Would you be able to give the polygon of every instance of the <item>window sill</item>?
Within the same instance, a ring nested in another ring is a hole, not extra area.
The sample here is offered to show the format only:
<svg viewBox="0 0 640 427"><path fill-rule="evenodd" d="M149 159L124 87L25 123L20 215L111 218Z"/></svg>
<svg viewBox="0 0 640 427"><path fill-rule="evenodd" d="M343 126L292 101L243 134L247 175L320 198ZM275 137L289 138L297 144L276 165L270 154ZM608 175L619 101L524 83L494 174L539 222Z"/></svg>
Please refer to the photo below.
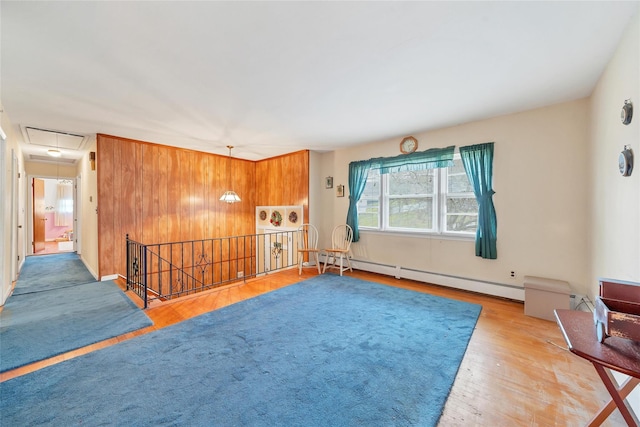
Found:
<svg viewBox="0 0 640 427"><path fill-rule="evenodd" d="M400 237L427 239L460 241L475 242L475 235L463 235L452 233L443 233L421 232L393 231L388 230L358 229L361 235L380 235Z"/></svg>

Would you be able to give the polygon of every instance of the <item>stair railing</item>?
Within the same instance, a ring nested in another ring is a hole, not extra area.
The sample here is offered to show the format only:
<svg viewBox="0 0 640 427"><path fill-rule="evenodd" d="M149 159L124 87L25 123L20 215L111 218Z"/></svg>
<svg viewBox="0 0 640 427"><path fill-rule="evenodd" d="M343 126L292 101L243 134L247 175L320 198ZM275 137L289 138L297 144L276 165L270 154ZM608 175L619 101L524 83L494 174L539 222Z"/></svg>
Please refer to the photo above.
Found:
<svg viewBox="0 0 640 427"><path fill-rule="evenodd" d="M221 286L276 271L296 267L298 259L296 230L269 233L165 243L145 244L126 237L126 275L127 289L136 293L143 301L145 309L152 300L168 300Z"/></svg>

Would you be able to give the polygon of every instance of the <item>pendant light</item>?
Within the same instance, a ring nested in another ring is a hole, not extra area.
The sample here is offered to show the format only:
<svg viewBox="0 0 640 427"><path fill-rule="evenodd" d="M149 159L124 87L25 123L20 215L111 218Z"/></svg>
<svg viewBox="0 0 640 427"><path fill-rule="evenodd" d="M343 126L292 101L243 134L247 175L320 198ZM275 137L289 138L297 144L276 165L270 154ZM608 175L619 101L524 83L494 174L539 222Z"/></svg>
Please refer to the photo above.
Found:
<svg viewBox="0 0 640 427"><path fill-rule="evenodd" d="M241 200L237 194L232 190L228 190L221 196L219 200L231 204L236 202L240 202ZM229 160L231 157L231 149L235 147L232 146L226 146L229 150ZM229 187L231 187L231 175L229 171L229 180L230 184ZM230 159L229 161L229 166L230 164ZM227 169L230 171L230 168Z"/></svg>

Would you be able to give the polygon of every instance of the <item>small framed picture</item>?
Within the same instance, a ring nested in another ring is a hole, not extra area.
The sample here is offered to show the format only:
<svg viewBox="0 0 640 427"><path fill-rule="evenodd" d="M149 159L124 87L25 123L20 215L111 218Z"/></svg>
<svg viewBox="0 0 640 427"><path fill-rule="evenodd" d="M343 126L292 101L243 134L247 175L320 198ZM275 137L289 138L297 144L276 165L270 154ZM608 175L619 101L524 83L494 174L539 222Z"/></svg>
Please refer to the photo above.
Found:
<svg viewBox="0 0 640 427"><path fill-rule="evenodd" d="M339 185L337 186L336 195L338 197L344 197L344 185Z"/></svg>
<svg viewBox="0 0 640 427"><path fill-rule="evenodd" d="M326 189L330 189L333 188L333 177L329 176L325 178L325 187Z"/></svg>

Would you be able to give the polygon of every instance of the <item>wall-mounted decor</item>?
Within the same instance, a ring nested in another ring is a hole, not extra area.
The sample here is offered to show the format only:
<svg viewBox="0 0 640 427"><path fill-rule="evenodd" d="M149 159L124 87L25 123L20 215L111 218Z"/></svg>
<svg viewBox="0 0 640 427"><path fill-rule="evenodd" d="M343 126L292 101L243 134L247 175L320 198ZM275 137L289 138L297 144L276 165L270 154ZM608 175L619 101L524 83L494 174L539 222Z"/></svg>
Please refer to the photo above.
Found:
<svg viewBox="0 0 640 427"><path fill-rule="evenodd" d="M624 125L627 125L631 123L633 114L633 105L630 99L624 100L624 104L621 111L621 120Z"/></svg>
<svg viewBox="0 0 640 427"><path fill-rule="evenodd" d="M272 214L270 220L270 222L273 226L278 227L282 224L282 216L279 211L275 210Z"/></svg>
<svg viewBox="0 0 640 427"><path fill-rule="evenodd" d="M344 197L344 185L339 185L337 186L336 195L338 197Z"/></svg>
<svg viewBox="0 0 640 427"><path fill-rule="evenodd" d="M255 242L255 274L262 274L280 268L285 264L294 265L298 255L297 250L297 235L296 231L304 221L304 207L300 205L255 206L256 230L257 238ZM261 220L262 212L265 212L266 220Z"/></svg>
<svg viewBox="0 0 640 427"><path fill-rule="evenodd" d="M619 156L619 170L622 176L630 176L632 172L633 168L633 158L634 158L632 149L628 145L624 147L624 149Z"/></svg>
<svg viewBox="0 0 640 427"><path fill-rule="evenodd" d="M325 178L325 187L326 189L330 189L333 188L333 177L329 176Z"/></svg>
<svg viewBox="0 0 640 427"><path fill-rule="evenodd" d="M299 205L295 205L287 206L280 205L276 206L256 206L255 214L256 228L256 234L261 234L267 232L264 230L273 230L277 228L279 231L296 230L304 221L304 215L303 206Z"/></svg>
<svg viewBox="0 0 640 427"><path fill-rule="evenodd" d="M417 139L412 136L408 136L410 137L405 137L400 143L400 151L404 154L408 154L412 153L416 151L418 147L418 143Z"/></svg>

